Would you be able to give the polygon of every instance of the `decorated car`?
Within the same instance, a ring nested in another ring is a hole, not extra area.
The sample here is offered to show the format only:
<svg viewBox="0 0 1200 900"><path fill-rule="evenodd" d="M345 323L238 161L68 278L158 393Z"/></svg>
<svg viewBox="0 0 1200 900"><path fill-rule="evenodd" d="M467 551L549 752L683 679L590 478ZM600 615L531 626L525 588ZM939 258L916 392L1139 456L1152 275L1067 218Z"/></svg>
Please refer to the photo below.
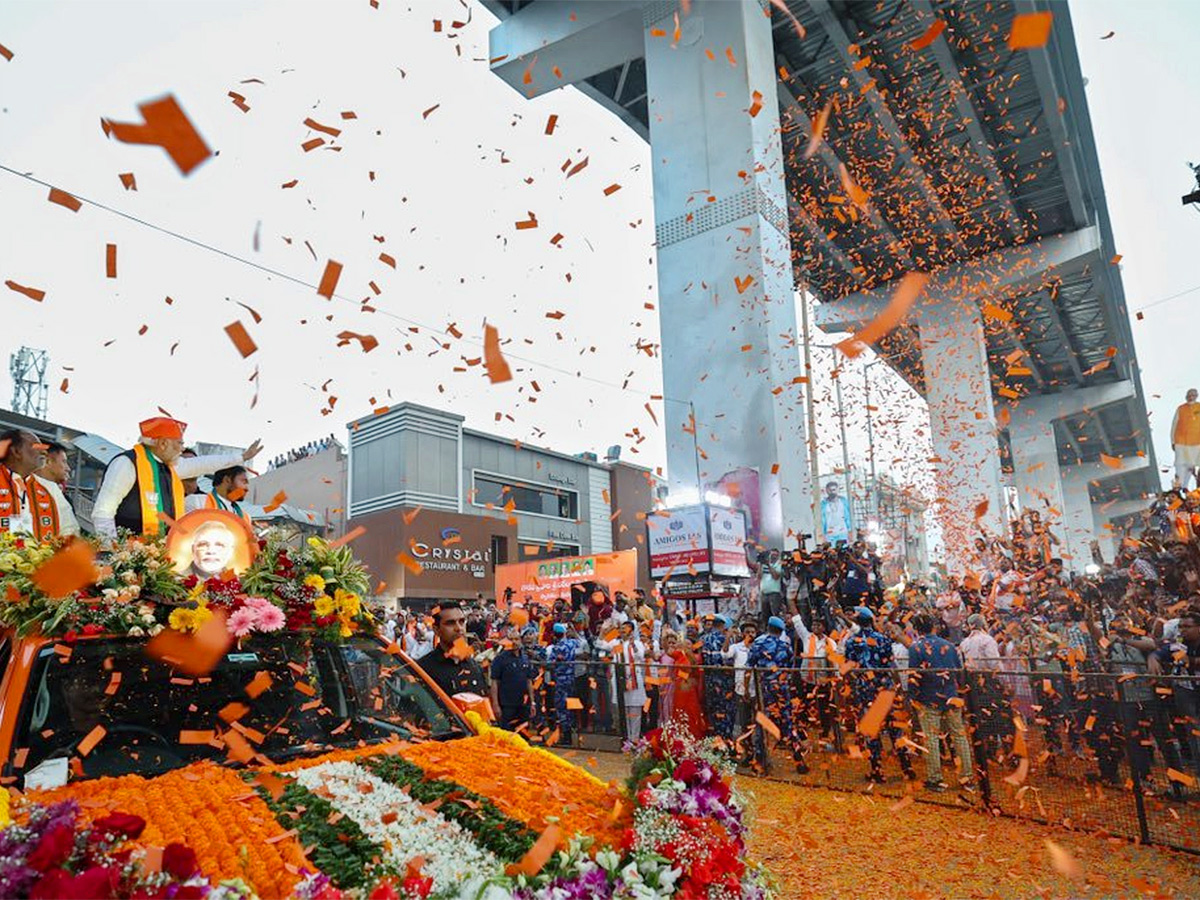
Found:
<svg viewBox="0 0 1200 900"><path fill-rule="evenodd" d="M475 711L464 713L398 647L377 637L366 603L367 576L348 549L313 538L298 547L268 538L241 573L181 572L163 542L132 538L93 559L94 546L34 544L0 533L0 668L0 753L6 790L0 795L0 897L414 898L758 898L770 895L761 871L746 862L743 814L720 752L683 734L652 733L640 744L629 783L609 783L518 735L493 728Z"/></svg>

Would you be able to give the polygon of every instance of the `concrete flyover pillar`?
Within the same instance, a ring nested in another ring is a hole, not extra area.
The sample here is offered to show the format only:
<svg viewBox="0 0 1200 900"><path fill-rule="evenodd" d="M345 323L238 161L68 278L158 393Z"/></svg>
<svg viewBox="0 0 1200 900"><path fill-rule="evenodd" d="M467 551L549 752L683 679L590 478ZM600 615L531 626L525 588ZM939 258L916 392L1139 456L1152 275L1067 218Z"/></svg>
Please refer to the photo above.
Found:
<svg viewBox="0 0 1200 900"><path fill-rule="evenodd" d="M1119 471L1098 463L1061 467L1054 423L1060 419L1090 414L1104 406L1127 401L1137 393L1131 380L1102 385L1025 398L1012 409L1009 430L1013 464L1013 475L1022 510L1036 509L1060 542L1058 552L1069 570L1081 571L1091 560L1090 542L1097 535L1088 488L1089 482L1146 466L1146 460L1125 460Z"/></svg>
<svg viewBox="0 0 1200 900"><path fill-rule="evenodd" d="M697 0L680 23L676 42L674 4L646 4L644 33L654 191L669 480L672 488L695 489L698 469L702 489L743 466L758 471L763 538L776 544L790 532L812 532L805 421L783 163L771 22L759 4ZM692 435L692 407L697 421Z"/></svg>
<svg viewBox="0 0 1200 900"><path fill-rule="evenodd" d="M1004 535L1003 496L1000 459L981 314L976 304L944 301L921 311L919 326L934 457L937 498L948 574L962 575L969 571L972 543L981 529L992 535Z"/></svg>

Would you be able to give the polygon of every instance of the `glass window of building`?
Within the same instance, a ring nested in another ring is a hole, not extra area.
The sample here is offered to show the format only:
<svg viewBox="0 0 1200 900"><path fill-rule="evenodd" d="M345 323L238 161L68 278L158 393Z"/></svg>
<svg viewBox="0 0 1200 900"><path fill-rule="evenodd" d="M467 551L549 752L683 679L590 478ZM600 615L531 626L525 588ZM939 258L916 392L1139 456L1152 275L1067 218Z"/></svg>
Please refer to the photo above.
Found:
<svg viewBox="0 0 1200 900"><path fill-rule="evenodd" d="M499 476L476 473L474 477L474 503L481 506L492 505L497 508L503 508L512 500L514 512L535 514L571 520L577 520L579 512L579 497L576 491L530 484Z"/></svg>

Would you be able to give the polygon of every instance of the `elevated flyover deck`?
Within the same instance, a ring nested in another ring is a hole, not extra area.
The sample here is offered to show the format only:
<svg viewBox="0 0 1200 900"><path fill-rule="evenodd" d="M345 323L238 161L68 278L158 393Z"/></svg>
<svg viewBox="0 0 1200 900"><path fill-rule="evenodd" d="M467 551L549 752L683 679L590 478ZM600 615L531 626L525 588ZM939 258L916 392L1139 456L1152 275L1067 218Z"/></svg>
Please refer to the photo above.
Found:
<svg viewBox="0 0 1200 900"><path fill-rule="evenodd" d="M1135 499L1158 487L1158 475L1096 148L1067 3L1036 0L949 2L911 0L647 3L489 0L484 4L503 20L492 32L492 69L530 98L572 82L654 145L656 213L660 249L756 212L764 225L785 218L793 278L818 296L817 325L829 331L853 330L878 315L906 272L928 272L932 280L905 321L877 343L876 349L930 404L941 497L963 538L974 526L981 498L995 503L983 523L998 527L1001 468L1010 469L1023 503L1062 518L1078 565L1106 504ZM744 137L756 170L735 180L721 169L744 159L708 133L744 129L750 107L774 102L778 147L751 128ZM690 191L710 194L686 210L669 198L684 170L691 178ZM659 262L664 323L671 305L670 262ZM664 327L664 358L682 353ZM679 69L689 52L698 58L694 70ZM729 5L751 9L734 20Z"/></svg>

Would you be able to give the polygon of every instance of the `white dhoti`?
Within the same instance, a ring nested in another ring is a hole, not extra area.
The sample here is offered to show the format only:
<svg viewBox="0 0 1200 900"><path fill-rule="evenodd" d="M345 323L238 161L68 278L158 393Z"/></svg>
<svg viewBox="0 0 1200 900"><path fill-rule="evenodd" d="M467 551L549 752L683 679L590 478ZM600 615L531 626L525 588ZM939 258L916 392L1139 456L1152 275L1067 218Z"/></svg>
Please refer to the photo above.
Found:
<svg viewBox="0 0 1200 900"><path fill-rule="evenodd" d="M1175 477L1180 487L1187 488L1189 480L1193 472L1200 467L1200 445L1175 444ZM1196 487L1200 487L1199 481Z"/></svg>

